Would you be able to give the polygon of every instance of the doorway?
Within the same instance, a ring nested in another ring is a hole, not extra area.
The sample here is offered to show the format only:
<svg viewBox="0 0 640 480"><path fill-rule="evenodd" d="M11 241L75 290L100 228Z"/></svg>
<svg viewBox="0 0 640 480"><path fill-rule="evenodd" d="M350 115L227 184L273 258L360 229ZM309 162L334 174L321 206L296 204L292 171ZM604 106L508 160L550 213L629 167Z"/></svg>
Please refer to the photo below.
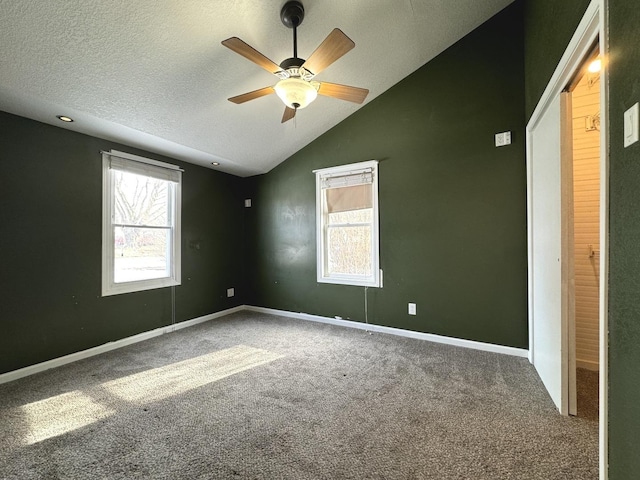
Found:
<svg viewBox="0 0 640 480"><path fill-rule="evenodd" d="M566 161L566 143L560 140L572 137L566 133L567 105L572 100L566 89L598 42L602 59L608 50L606 4L605 0L591 0L584 15L551 78L527 125L527 183L529 358L556 407L564 415L571 414L576 404L576 383L575 330L570 324L575 317L570 310L575 304L571 295L575 244L566 240L574 229L572 208L567 208L567 190L572 190L573 160ZM608 268L608 151L607 94L608 76L606 64L600 73L600 188L599 243L591 244L594 251L593 260L599 268L599 456L600 480L608 479L608 451L608 331L607 298Z"/></svg>
<svg viewBox="0 0 640 480"><path fill-rule="evenodd" d="M581 67L577 76L567 89L570 96L570 118L571 126L567 131L571 135L572 183L571 201L573 213L573 272L572 295L574 304L572 309L575 347L576 385L577 408L574 413L581 417L598 421L599 348L600 224L600 94L600 78L601 62L597 45Z"/></svg>

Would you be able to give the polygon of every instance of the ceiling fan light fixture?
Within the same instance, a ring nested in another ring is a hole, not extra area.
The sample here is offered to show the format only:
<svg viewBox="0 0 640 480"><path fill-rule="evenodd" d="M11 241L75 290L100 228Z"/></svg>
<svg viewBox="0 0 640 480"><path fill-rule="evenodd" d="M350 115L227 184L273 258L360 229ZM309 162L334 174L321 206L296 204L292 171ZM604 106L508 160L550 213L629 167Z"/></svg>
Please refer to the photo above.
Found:
<svg viewBox="0 0 640 480"><path fill-rule="evenodd" d="M287 78L279 81L274 87L277 94L287 107L295 109L299 109L304 108L316 99L319 86L318 82L310 82L297 78Z"/></svg>

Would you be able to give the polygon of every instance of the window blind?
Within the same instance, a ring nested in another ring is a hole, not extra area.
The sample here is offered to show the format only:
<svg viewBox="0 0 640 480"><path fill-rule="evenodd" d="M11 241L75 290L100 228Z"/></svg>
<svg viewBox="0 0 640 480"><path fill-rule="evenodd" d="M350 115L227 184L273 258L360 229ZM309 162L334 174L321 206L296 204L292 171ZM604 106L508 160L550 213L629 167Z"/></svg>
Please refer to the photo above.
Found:
<svg viewBox="0 0 640 480"><path fill-rule="evenodd" d="M366 184L346 187L326 189L326 195L327 209L328 213L334 213L372 208L373 204L372 197L372 184Z"/></svg>
<svg viewBox="0 0 640 480"><path fill-rule="evenodd" d="M341 174L322 176L321 183L322 188L325 193L327 209L328 213L333 213L371 208L373 204L372 186L373 180L373 174L372 170L368 168L363 170Z"/></svg>
<svg viewBox="0 0 640 480"><path fill-rule="evenodd" d="M135 156L111 151L113 152L101 152L109 161L109 168L116 170L154 178L175 183L180 183L182 171L177 166Z"/></svg>
<svg viewBox="0 0 640 480"><path fill-rule="evenodd" d="M322 180L321 184L323 189L346 187L355 185L372 184L373 182L373 173L370 168L356 173L342 174L331 176L322 176Z"/></svg>

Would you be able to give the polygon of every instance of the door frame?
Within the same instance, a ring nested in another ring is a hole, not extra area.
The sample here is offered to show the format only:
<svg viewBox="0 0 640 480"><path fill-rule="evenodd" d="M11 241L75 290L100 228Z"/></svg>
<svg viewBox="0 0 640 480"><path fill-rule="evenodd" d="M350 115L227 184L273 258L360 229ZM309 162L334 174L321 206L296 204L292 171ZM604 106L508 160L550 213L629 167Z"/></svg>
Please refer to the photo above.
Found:
<svg viewBox="0 0 640 480"><path fill-rule="evenodd" d="M607 480L608 476L608 325L608 241L609 223L608 208L609 170L608 95L609 86L606 56L608 49L608 0L591 0L587 9L531 117L526 127L527 157L528 268L529 332L529 361L534 362L533 335L535 327L532 309L533 261L531 245L533 240L531 211L532 207L532 184L533 132L551 104L556 101L582 64L596 40L599 40L599 51L604 64L600 73L601 91L600 95L601 111L600 150L600 237L599 342L599 480ZM569 362L568 352L564 352L565 357L562 364L568 366ZM569 332L565 330L564 334L568 342ZM557 205L559 212L563 205ZM563 127L559 123L558 130Z"/></svg>

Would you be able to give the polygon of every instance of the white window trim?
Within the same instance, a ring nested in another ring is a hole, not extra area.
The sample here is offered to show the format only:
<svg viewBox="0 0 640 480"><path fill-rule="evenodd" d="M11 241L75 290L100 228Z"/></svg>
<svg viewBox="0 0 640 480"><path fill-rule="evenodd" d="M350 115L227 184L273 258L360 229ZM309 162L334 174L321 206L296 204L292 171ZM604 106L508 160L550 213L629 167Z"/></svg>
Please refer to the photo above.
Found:
<svg viewBox="0 0 640 480"><path fill-rule="evenodd" d="M102 241L102 296L109 296L172 286L181 285L181 169L177 166L113 150L109 152L102 152ZM112 226L113 210L113 178L110 174L110 160L111 156L168 169L174 171L178 171L179 181L173 185L175 192L175 200L173 204L173 240L170 254L172 259L171 266L171 272L169 277L120 283L114 283L114 248L115 240Z"/></svg>
<svg viewBox="0 0 640 480"><path fill-rule="evenodd" d="M379 257L379 216L378 193L378 160L371 160L363 162L315 170L313 172L316 176L316 232L317 250L316 254L317 260L317 282L326 283L358 286L375 287L381 287L381 277ZM371 171L372 175L373 214L372 227L372 276L335 274L331 275L325 273L325 243L324 224L323 220L326 215L323 207L322 184L322 178L347 175L360 173L365 171Z"/></svg>

